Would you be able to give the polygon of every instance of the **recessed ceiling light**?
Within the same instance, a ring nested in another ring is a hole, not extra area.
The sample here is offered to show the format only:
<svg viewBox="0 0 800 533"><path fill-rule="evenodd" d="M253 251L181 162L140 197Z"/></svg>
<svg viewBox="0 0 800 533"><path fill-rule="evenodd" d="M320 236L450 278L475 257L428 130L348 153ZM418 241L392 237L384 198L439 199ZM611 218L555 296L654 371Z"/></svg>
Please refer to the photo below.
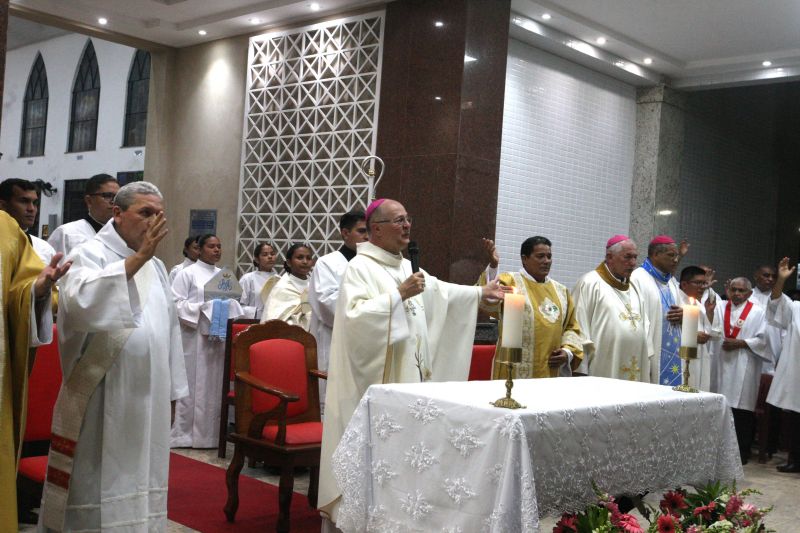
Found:
<svg viewBox="0 0 800 533"><path fill-rule="evenodd" d="M434 25L436 26L434 27L443 27L444 25L445 24L441 21L435 21Z"/></svg>
<svg viewBox="0 0 800 533"><path fill-rule="evenodd" d="M649 65L653 63L653 59L649 57L647 57L643 59L644 64Z"/></svg>
<svg viewBox="0 0 800 533"><path fill-rule="evenodd" d="M98 18L98 23L101 25L106 25L108 22L107 18L103 17L99 17L101 18Z"/></svg>
<svg viewBox="0 0 800 533"><path fill-rule="evenodd" d="M541 15L542 20L549 20L553 17L548 13L545 13Z"/></svg>
<svg viewBox="0 0 800 533"><path fill-rule="evenodd" d="M207 35L207 31L205 30L199 30L198 33L200 36L204 36Z"/></svg>
<svg viewBox="0 0 800 533"><path fill-rule="evenodd" d="M658 215L664 216L668 216L672 214L673 212L672 210L664 209L666 210L662 210L658 211Z"/></svg>
<svg viewBox="0 0 800 533"><path fill-rule="evenodd" d="M607 40L605 37L600 37L596 39L596 43L600 45L602 45L606 44Z"/></svg>
<svg viewBox="0 0 800 533"><path fill-rule="evenodd" d="M785 68L779 67L775 69L778 72L783 72Z"/></svg>
<svg viewBox="0 0 800 533"><path fill-rule="evenodd" d="M623 61L619 60L615 62L614 65L620 68L624 68L626 67L626 63Z"/></svg>
<svg viewBox="0 0 800 533"><path fill-rule="evenodd" d="M443 100L441 96L436 96L435 95L434 100L439 101Z"/></svg>
<svg viewBox="0 0 800 533"><path fill-rule="evenodd" d="M762 62L762 66L767 67L771 66L772 64L772 62L768 60L766 60Z"/></svg>
<svg viewBox="0 0 800 533"><path fill-rule="evenodd" d="M249 19L248 22L255 25L261 23L261 19L255 17Z"/></svg>
<svg viewBox="0 0 800 533"><path fill-rule="evenodd" d="M316 2L312 2L309 7L313 11L319 11L321 8L320 4Z"/></svg>
<svg viewBox="0 0 800 533"><path fill-rule="evenodd" d="M478 59L469 55L465 54L464 58L464 62L467 63L478 60Z"/></svg>

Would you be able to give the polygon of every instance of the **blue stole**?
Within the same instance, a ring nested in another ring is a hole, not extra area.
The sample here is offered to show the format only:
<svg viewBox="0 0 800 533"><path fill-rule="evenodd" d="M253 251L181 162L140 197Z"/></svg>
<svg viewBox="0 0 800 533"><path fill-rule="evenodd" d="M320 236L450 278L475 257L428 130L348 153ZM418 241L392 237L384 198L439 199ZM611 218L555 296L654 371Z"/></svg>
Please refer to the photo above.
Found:
<svg viewBox="0 0 800 533"><path fill-rule="evenodd" d="M214 299L212 302L212 313L211 322L208 335L210 339L214 340L225 341L227 330L227 324L229 312L229 304L227 299Z"/></svg>
<svg viewBox="0 0 800 533"><path fill-rule="evenodd" d="M661 348L659 364L659 384L672 386L681 384L681 373L682 363L679 356L680 340L680 327L666 320L666 316L670 306L676 305L668 284L673 275L660 272L654 267L648 257L641 266L655 279L660 294L662 313L662 327Z"/></svg>

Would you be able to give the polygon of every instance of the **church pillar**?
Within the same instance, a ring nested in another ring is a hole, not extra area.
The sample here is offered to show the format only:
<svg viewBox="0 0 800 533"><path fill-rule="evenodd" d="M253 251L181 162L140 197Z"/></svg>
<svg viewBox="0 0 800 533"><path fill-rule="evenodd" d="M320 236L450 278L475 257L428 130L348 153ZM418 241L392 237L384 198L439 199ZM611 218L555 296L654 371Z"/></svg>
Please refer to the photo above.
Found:
<svg viewBox="0 0 800 533"><path fill-rule="evenodd" d="M676 90L661 86L641 88L637 91L636 138L631 203L630 235L639 245L640 258L645 256L647 244L654 235L667 234L679 241L684 237L681 221L684 217L680 212L681 198L680 173L684 141L685 96Z"/></svg>
<svg viewBox="0 0 800 533"><path fill-rule="evenodd" d="M485 264L481 251L481 237L493 237L495 229L510 9L510 0L400 0L387 4L386 12L377 143L377 153L386 163L386 174L377 189L377 195L399 200L414 218L411 237L419 243L421 265L433 275L453 282L474 283Z"/></svg>

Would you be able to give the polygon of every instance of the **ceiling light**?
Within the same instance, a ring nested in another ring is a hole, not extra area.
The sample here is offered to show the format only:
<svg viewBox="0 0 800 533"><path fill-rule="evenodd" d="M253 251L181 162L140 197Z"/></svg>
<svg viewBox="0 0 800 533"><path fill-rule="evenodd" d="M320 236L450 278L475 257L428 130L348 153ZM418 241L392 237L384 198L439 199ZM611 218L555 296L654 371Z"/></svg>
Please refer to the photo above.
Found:
<svg viewBox="0 0 800 533"><path fill-rule="evenodd" d="M435 95L434 100L439 101L443 100L441 96L436 96Z"/></svg>
<svg viewBox="0 0 800 533"><path fill-rule="evenodd" d="M545 13L541 15L542 20L549 20L553 17L548 13Z"/></svg>
<svg viewBox="0 0 800 533"><path fill-rule="evenodd" d="M254 18L256 17L248 19L249 23L254 24L254 25L257 24L261 23L261 19L257 18Z"/></svg>
<svg viewBox="0 0 800 533"><path fill-rule="evenodd" d="M98 23L101 25L106 25L108 22L107 18L103 17L99 17L101 18L98 18Z"/></svg>
<svg viewBox="0 0 800 533"><path fill-rule="evenodd" d="M653 63L653 59L649 57L645 57L643 61L645 65L650 65Z"/></svg>
<svg viewBox="0 0 800 533"><path fill-rule="evenodd" d="M319 11L321 8L320 4L316 2L312 2L309 7L313 11Z"/></svg>
<svg viewBox="0 0 800 533"><path fill-rule="evenodd" d="M779 67L775 69L777 72L782 72L785 70L781 67Z"/></svg>
<svg viewBox="0 0 800 533"><path fill-rule="evenodd" d="M766 60L762 62L762 66L767 67L771 66L772 64L772 62L768 60Z"/></svg>
<svg viewBox="0 0 800 533"><path fill-rule="evenodd" d="M444 26L444 23L441 21L435 21L434 25L438 28Z"/></svg>
<svg viewBox="0 0 800 533"><path fill-rule="evenodd" d="M673 212L672 210L664 209L666 210L662 210L658 211L658 215L664 216L668 216L672 214Z"/></svg>
<svg viewBox="0 0 800 533"><path fill-rule="evenodd" d="M624 68L626 67L626 63L620 60L619 60L615 62L614 65L620 68Z"/></svg>
<svg viewBox="0 0 800 533"><path fill-rule="evenodd" d="M205 30L199 30L198 33L200 36L204 36L207 35L207 31Z"/></svg>
<svg viewBox="0 0 800 533"><path fill-rule="evenodd" d="M464 62L467 63L478 60L476 58L465 54L464 58Z"/></svg>
<svg viewBox="0 0 800 533"><path fill-rule="evenodd" d="M596 39L596 43L599 45L603 45L606 44L607 40L605 37L600 37Z"/></svg>

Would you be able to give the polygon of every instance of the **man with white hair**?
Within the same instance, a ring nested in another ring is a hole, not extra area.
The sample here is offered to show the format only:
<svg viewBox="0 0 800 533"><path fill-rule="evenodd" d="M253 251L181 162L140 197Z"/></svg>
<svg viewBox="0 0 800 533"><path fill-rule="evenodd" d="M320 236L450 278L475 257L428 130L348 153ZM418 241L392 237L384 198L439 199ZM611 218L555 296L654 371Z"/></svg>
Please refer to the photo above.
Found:
<svg viewBox="0 0 800 533"><path fill-rule="evenodd" d="M164 264L153 255L167 231L162 196L155 186L147 182L134 182L121 188L114 199L113 216L92 239L75 248L70 255L74 262L68 274L61 280L58 323L63 382L54 411L51 446L39 530L76 531L107 531L123 525L126 531L165 531L170 427L170 403L188 394L179 324Z"/></svg>
<svg viewBox="0 0 800 533"><path fill-rule="evenodd" d="M716 305L716 319L722 323L724 336L716 357L718 368L719 392L725 396L732 409L742 463L748 463L753 435L754 414L763 363L770 361L770 353L767 344L765 329L766 325L764 309L749 300L752 293L752 283L745 277L737 277L730 281L726 289L729 301L724 305Z"/></svg>
<svg viewBox="0 0 800 533"><path fill-rule="evenodd" d="M615 235L607 241L605 259L597 268L581 277L572 291L576 314L584 339L584 357L578 371L594 376L649 382L649 362L653 352L652 344L649 339L650 319L647 315L644 302L635 285L630 283L630 277L636 266L638 254L636 243L626 235Z"/></svg>

